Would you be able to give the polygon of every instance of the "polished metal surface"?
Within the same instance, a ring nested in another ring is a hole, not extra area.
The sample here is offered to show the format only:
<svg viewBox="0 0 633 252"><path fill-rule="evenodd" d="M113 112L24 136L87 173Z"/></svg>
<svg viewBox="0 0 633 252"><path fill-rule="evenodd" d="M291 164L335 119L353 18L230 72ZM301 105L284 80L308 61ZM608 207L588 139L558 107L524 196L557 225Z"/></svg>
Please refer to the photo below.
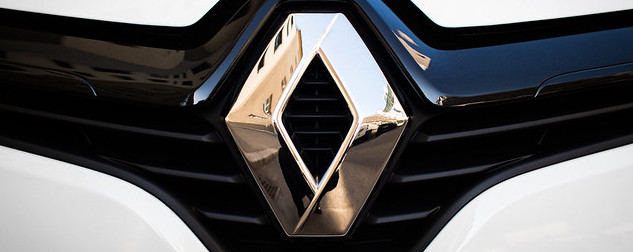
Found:
<svg viewBox="0 0 633 252"><path fill-rule="evenodd" d="M312 14L291 14L270 42L247 79L238 97L226 118L226 123L254 178L286 234L290 236L343 236L348 232L359 214L383 170L400 137L408 118L381 70L367 47L346 17L341 14ZM316 57L320 57L346 101L353 116L353 122L338 152L322 178L315 178L306 166L294 145L281 119L284 110L290 97L308 65Z"/></svg>

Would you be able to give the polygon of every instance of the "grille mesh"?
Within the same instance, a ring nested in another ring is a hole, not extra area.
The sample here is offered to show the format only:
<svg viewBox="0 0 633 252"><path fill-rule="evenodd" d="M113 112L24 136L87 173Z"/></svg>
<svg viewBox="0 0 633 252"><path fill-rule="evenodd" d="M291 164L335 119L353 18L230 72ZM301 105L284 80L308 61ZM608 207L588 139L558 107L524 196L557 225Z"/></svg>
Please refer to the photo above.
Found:
<svg viewBox="0 0 633 252"><path fill-rule="evenodd" d="M344 97L326 68L320 57L316 56L307 68L293 92L283 113L282 118L283 123L302 159L315 178L321 178L333 160L353 122L353 118Z"/></svg>

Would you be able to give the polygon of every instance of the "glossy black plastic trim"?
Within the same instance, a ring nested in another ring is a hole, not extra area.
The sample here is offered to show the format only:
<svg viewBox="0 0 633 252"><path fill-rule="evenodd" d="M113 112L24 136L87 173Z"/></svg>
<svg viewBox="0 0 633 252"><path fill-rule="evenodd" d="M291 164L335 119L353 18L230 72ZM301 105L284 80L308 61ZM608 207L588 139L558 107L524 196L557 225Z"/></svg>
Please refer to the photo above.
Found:
<svg viewBox="0 0 633 252"><path fill-rule="evenodd" d="M7 43L0 43L0 74L3 79L28 85L38 85L106 99L119 99L170 106L190 106L212 98L218 83L223 82L227 73L255 39L255 35L278 3L274 0L229 1L222 0L200 20L189 27L163 27L106 22L0 9L0 33ZM366 13L397 58L418 87L419 95L440 106L462 106L508 100L527 98L535 94L539 84L553 76L581 70L629 62L633 59L633 52L627 49L633 42L633 22L628 17L633 11L625 11L568 18L485 27L446 28L435 25L409 1L375 1L357 0L352 3ZM430 60L430 64L423 69L412 57L411 49ZM25 53L49 62L32 61ZM133 60L123 57L110 55L133 55ZM309 3L305 1L283 1L291 3Z"/></svg>
<svg viewBox="0 0 633 252"><path fill-rule="evenodd" d="M390 7L398 3L413 5L408 1L390 1L386 4L381 1L356 1L367 14L417 87L420 96L437 105L447 107L454 107L530 98L536 93L539 84L553 76L576 71L614 65L629 62L633 59L633 51L628 49L633 42L633 21L628 17L633 11L628 11L538 22L531 22L498 27L476 27L455 31L457 35L445 35L455 33L449 28L436 27L420 13L406 15L394 13ZM424 67L413 57L421 57L428 61ZM418 23L432 26L426 30L417 27ZM553 29L552 32L540 33L539 29ZM525 32L533 26L538 32ZM412 6L409 11L419 12L416 6ZM577 28L570 31L567 27L572 24ZM459 46L452 46L455 41L460 42Z"/></svg>
<svg viewBox="0 0 633 252"><path fill-rule="evenodd" d="M194 93L223 62L232 62L234 58L227 58L235 47L247 26L252 23L258 24L260 20L254 20L266 0L224 0L219 2L201 19L192 25L184 27L167 27L119 23L49 15L4 9L0 10L0 78L7 82L73 93L84 96L95 96L99 99L123 100L174 107L191 105Z"/></svg>
<svg viewBox="0 0 633 252"><path fill-rule="evenodd" d="M428 45L435 48L445 50L453 50L491 46L557 37L633 26L633 20L629 17L633 16L633 10L627 10L570 17L493 25L466 27L446 27L436 24L411 1L396 1L382 0L412 31Z"/></svg>
<svg viewBox="0 0 633 252"><path fill-rule="evenodd" d="M17 28L32 31L36 31L64 36L76 37L111 42L119 44L170 49L191 49L199 47L217 35L225 36L229 34L219 34L231 20L235 19L240 9L252 7L247 5L252 0L221 0L208 11L202 18L191 25L182 27L175 27L122 23L53 15L6 9L0 8L0 26ZM227 36L227 40L232 39Z"/></svg>
<svg viewBox="0 0 633 252"><path fill-rule="evenodd" d="M633 80L633 62L626 63L620 64L566 73L554 76L547 79L540 84L534 97L540 97L553 94L577 90L608 86L614 83ZM596 100L605 99L605 97L596 97Z"/></svg>

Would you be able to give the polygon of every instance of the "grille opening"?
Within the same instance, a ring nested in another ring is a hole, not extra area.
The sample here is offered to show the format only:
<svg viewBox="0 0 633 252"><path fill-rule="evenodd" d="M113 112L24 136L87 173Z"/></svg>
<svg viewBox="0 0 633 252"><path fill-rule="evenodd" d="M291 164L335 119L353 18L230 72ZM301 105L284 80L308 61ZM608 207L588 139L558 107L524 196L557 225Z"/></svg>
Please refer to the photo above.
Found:
<svg viewBox="0 0 633 252"><path fill-rule="evenodd" d="M9 139L75 155L90 160L94 160L112 167L135 174L149 181L192 210L195 219L208 224L205 228L211 231L218 229L211 224L222 223L232 228L244 226L265 226L275 232L265 211L250 186L247 185L235 160L210 124L193 112L130 104L122 104L79 97L57 93L44 94L26 89L15 89L8 84L0 89L0 115L3 119L0 129L0 139ZM41 100L23 100L11 97L10 93L30 95L30 91L35 95L41 94ZM5 88L14 90L5 93ZM145 117L153 118L145 121Z"/></svg>
<svg viewBox="0 0 633 252"><path fill-rule="evenodd" d="M393 239L399 243L407 243L407 239L416 240L438 221L436 216L455 204L456 200L485 179L521 164L528 164L541 158L581 148L598 143L632 136L633 122L625 119L633 115L633 99L628 94L633 91L633 82L622 82L599 88L541 97L532 100L462 109L448 109L424 122L417 130L417 135L411 139L396 165L389 181L379 193L363 226L390 227L387 233L404 234ZM594 97L609 97L605 101L596 102Z"/></svg>
<svg viewBox="0 0 633 252"><path fill-rule="evenodd" d="M89 153L89 145L81 131L76 125L65 123L61 123L54 120L35 118L16 113L9 112L0 110L0 115L4 119L0 125L0 137L11 139L18 139L24 142L38 144L49 148L69 151L73 153L85 154Z"/></svg>
<svg viewBox="0 0 633 252"><path fill-rule="evenodd" d="M110 127L144 130L148 132L153 131L158 135L168 133L194 136L214 138L207 123L186 111L149 107L137 104L131 104L112 101L96 100L91 98L75 96L75 95L21 86L10 83L4 83L0 89L0 109L13 111L38 117L77 122L83 124L90 124L94 126L106 125Z"/></svg>
<svg viewBox="0 0 633 252"><path fill-rule="evenodd" d="M321 178L332 162L351 126L353 119L347 103L338 87L318 54L308 66L293 92L282 115L282 121L294 145L313 177Z"/></svg>
<svg viewBox="0 0 633 252"><path fill-rule="evenodd" d="M428 120L420 127L404 153L405 157L416 157L411 159L403 158L394 174L395 181L408 182L397 176L433 174L449 176L488 171L500 166L534 156L544 155L593 143L628 134L628 120L622 120L633 108L633 101L627 94L633 91L633 83L625 81L604 87L542 97L528 101L469 109L448 111ZM609 97L605 102L586 102L595 95Z"/></svg>
<svg viewBox="0 0 633 252"><path fill-rule="evenodd" d="M226 148L219 144L209 144L202 142L170 139L109 130L88 128L85 132L89 139L94 151L103 157L124 162L131 164L174 170L199 173L210 173L227 176L234 175L239 173L234 166L234 162L223 157L231 155Z"/></svg>
<svg viewBox="0 0 633 252"><path fill-rule="evenodd" d="M419 158L413 159L405 159L400 162L397 174L405 176L424 173L425 174L432 174L445 173L449 171L457 171L464 168L479 169L483 169L503 163L507 161L517 160L528 157L534 153L546 131L541 128L535 128L517 132L509 132L485 136L480 136L419 144L412 144L408 147L403 155L412 157L416 156Z"/></svg>
<svg viewBox="0 0 633 252"><path fill-rule="evenodd" d="M207 214L212 218L221 220L222 215L227 216L229 222L231 220L229 216L236 218L240 215L245 221L249 218L258 218L266 215L252 191L251 188L242 184L214 183L210 183L206 181L191 179L174 177L170 177L151 174L158 183L159 181L163 187L173 192L180 199L182 199L191 204L192 208L199 212L203 218Z"/></svg>

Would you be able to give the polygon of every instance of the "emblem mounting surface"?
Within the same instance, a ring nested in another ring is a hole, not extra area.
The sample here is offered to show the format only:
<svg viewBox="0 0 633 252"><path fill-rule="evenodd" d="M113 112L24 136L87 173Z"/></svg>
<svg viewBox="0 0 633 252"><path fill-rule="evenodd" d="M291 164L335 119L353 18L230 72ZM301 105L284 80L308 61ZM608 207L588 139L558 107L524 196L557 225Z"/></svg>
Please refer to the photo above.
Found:
<svg viewBox="0 0 633 252"><path fill-rule="evenodd" d="M227 125L253 176L285 233L290 236L342 236L348 232L373 189L398 141L408 119L397 98L367 47L346 17L341 14L291 14L278 31L249 75L237 99L226 118ZM308 66L315 61L321 61L343 98L352 117L352 121L339 147L334 148L334 156L322 175L314 175L304 161L289 133L288 125L284 125L284 113Z"/></svg>

